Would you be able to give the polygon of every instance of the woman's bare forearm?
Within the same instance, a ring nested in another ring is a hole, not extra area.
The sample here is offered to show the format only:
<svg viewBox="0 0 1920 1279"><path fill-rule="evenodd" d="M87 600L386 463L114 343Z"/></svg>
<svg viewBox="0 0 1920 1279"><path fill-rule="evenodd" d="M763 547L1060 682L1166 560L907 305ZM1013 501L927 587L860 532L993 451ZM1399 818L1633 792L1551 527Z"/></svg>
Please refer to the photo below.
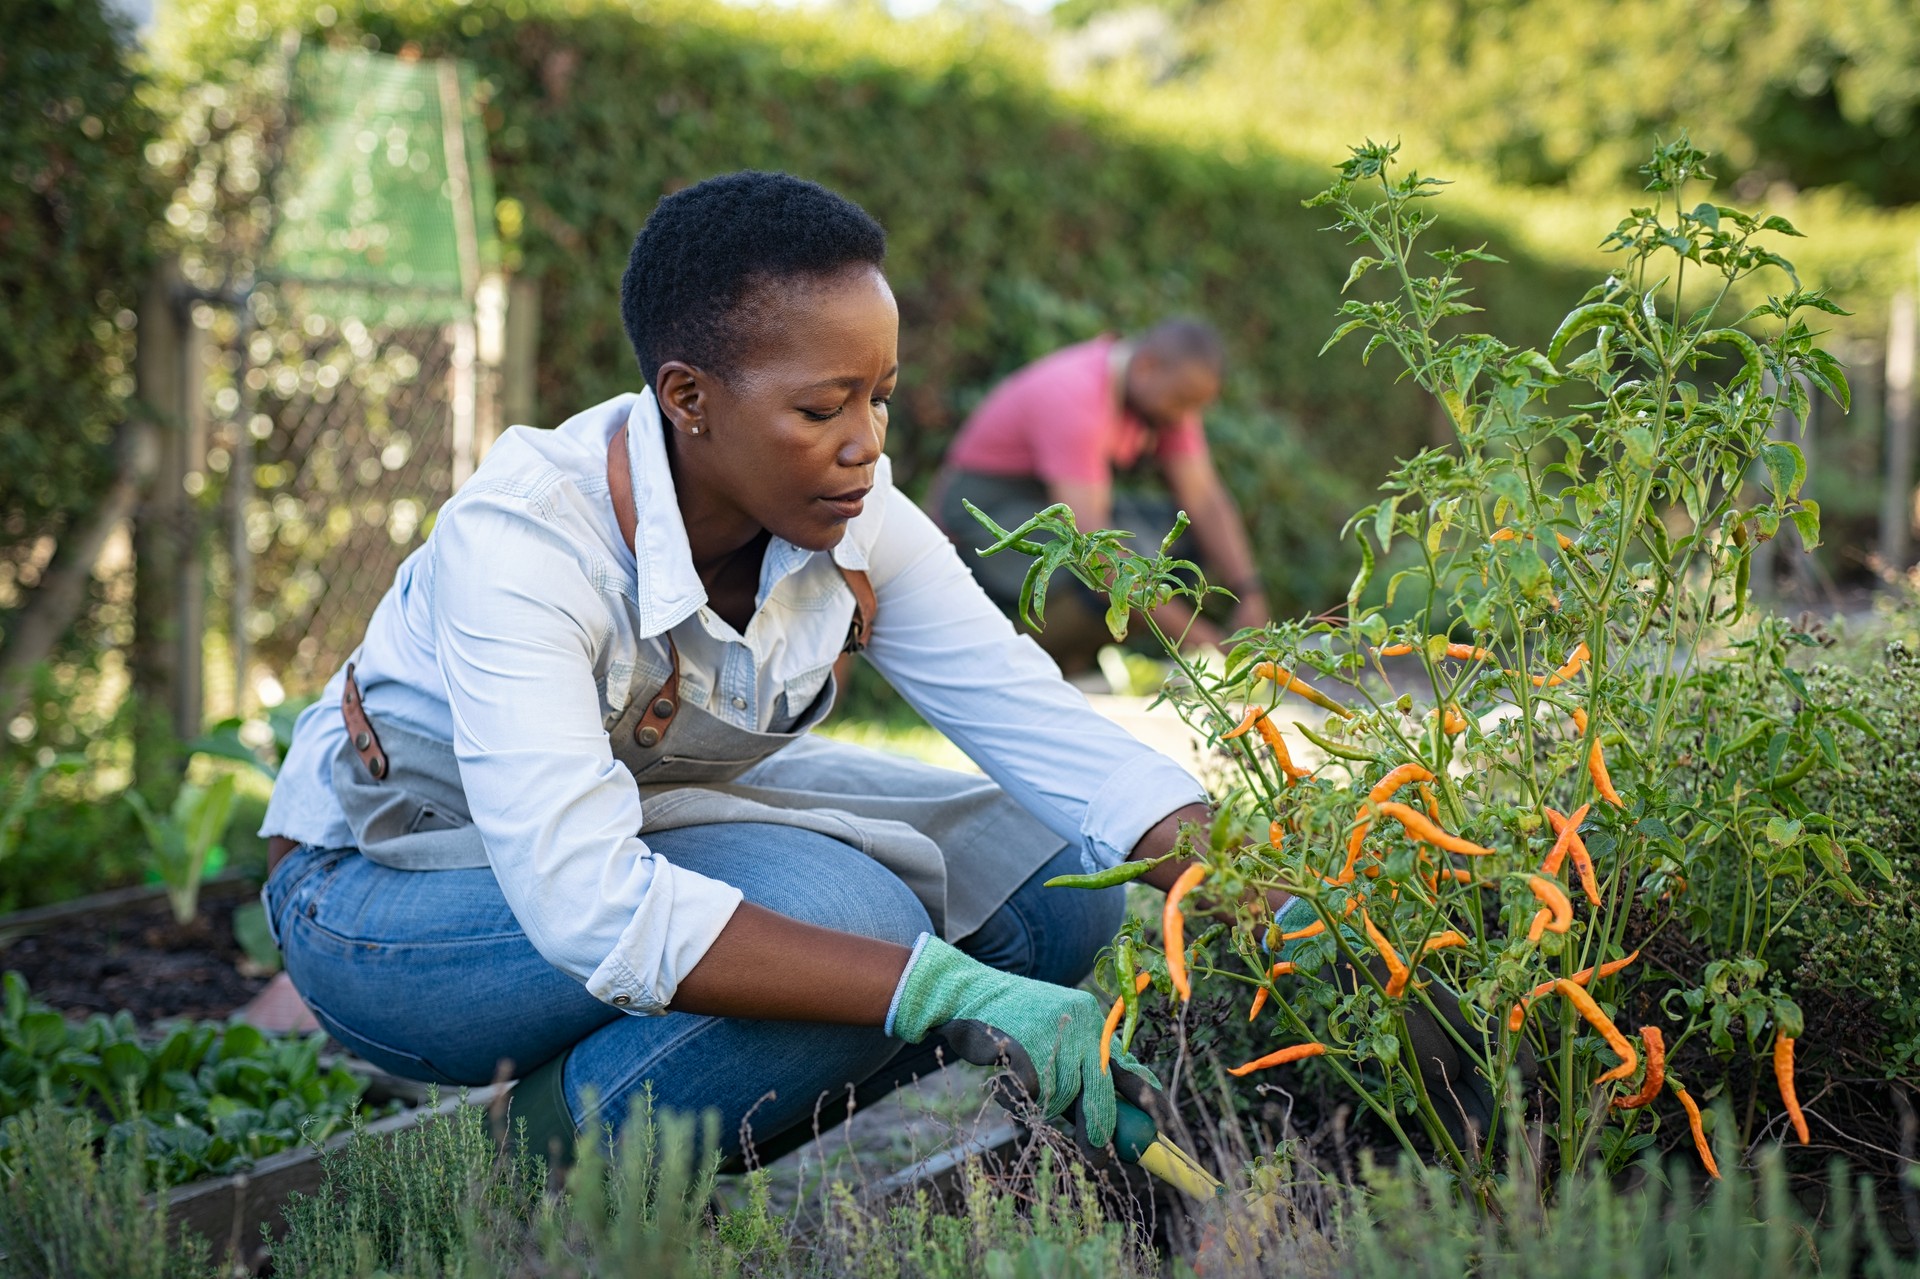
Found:
<svg viewBox="0 0 1920 1279"><path fill-rule="evenodd" d="M812 925L744 901L698 964L679 981L670 1010L717 1016L875 1026L884 1025L892 996L911 953L906 946Z"/></svg>
<svg viewBox="0 0 1920 1279"><path fill-rule="evenodd" d="M1213 818L1210 809L1204 804L1192 804L1175 811L1147 831L1136 845L1128 860L1151 860L1169 852L1177 841L1180 824L1189 823L1204 827ZM1168 890L1181 873L1194 863L1191 857L1164 862L1141 877L1143 881L1164 891ZM1278 889L1267 892L1267 909L1278 912L1290 899L1288 894Z"/></svg>

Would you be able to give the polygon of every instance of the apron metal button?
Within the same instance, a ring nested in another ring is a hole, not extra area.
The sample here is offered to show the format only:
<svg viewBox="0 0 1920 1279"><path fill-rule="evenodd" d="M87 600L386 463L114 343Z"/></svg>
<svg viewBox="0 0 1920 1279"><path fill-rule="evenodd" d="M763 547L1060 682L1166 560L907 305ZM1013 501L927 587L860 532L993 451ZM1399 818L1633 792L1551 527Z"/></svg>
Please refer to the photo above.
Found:
<svg viewBox="0 0 1920 1279"><path fill-rule="evenodd" d="M376 755L368 761L368 767L371 774L376 780L382 779L387 771L387 762L383 756Z"/></svg>
<svg viewBox="0 0 1920 1279"><path fill-rule="evenodd" d="M370 733L364 729L354 735L353 744L356 751L365 751L370 747L372 739Z"/></svg>
<svg viewBox="0 0 1920 1279"><path fill-rule="evenodd" d="M662 697L655 701L652 708L653 714L659 718L670 718L676 710L676 705L670 698Z"/></svg>
<svg viewBox="0 0 1920 1279"><path fill-rule="evenodd" d="M650 725L646 725L637 730L635 736L636 741L641 747L650 748L658 744L661 735L658 729Z"/></svg>

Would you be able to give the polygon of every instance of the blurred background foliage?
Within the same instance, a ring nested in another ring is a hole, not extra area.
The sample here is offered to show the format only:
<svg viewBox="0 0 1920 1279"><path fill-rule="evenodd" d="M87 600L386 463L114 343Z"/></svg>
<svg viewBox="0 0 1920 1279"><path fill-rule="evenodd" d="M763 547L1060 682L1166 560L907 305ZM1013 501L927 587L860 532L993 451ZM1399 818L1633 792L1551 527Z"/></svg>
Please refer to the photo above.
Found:
<svg viewBox="0 0 1920 1279"><path fill-rule="evenodd" d="M1420 402L1345 347L1320 358L1345 274L1343 248L1301 204L1353 141L1394 135L1423 169L1452 176L1445 241L1488 245L1510 263L1474 272L1482 328L1535 344L1607 266L1598 240L1633 193L1650 136L1687 129L1716 156L1724 197L1787 214L1809 235L1793 258L1852 309L1833 342L1867 376L1852 420L1821 419L1812 488L1826 507L1828 570L1860 577L1876 519L1882 447L1872 375L1892 293L1912 284L1920 223L1920 4L1913 0L1605 0L1068 0L1042 16L986 0L954 0L907 20L868 0L771 10L692 0L167 0L140 44L94 0L24 0L0 8L0 160L0 639L59 539L111 478L115 427L131 411L134 307L156 252L178 253L199 286L218 289L254 270L275 216L274 152L284 139L287 42L465 62L478 76L506 267L538 283L542 315L534 424L545 425L639 382L617 319L617 283L631 237L662 193L738 166L780 167L844 190L889 226L905 368L890 447L907 490L921 494L959 421L1000 376L1061 344L1186 310L1219 322L1230 344L1231 378L1208 426L1222 471L1244 509L1276 613L1323 608L1341 596L1355 566L1333 534L1391 464L1436 437ZM98 848L137 838L121 805L86 810L125 770L122 652L131 626L125 563L101 565L90 606L38 680L28 712L0 726L0 763L23 768L84 748L93 768L45 785L73 811L30 815L35 830Z"/></svg>
<svg viewBox="0 0 1920 1279"><path fill-rule="evenodd" d="M542 285L539 422L546 425L638 382L617 316L617 283L632 236L660 194L737 166L781 168L822 181L861 202L890 229L890 276L901 301L903 376L889 448L908 490L921 492L964 413L1005 373L1061 344L1186 310L1221 320L1232 350L1231 384L1211 427L1221 464L1252 522L1271 590L1286 610L1330 599L1353 570L1326 536L1390 459L1424 443L1431 426L1414 400L1388 380L1361 375L1356 352L1316 358L1343 276L1338 246L1299 202L1319 186L1322 167L1261 145L1232 156L1138 129L1116 112L1049 88L1046 61L1013 23L939 15L904 24L871 10L771 13L673 1L650 5L504 0L458 5L346 1L310 18L307 6L184 2L166 36L173 75L218 75L235 56L269 41L284 23L304 24L308 40L471 60L492 90L487 119L509 257ZM1496 327L1541 332L1582 285L1569 269L1526 253L1493 221L1460 229L1467 239L1491 239L1519 265L1484 281Z"/></svg>

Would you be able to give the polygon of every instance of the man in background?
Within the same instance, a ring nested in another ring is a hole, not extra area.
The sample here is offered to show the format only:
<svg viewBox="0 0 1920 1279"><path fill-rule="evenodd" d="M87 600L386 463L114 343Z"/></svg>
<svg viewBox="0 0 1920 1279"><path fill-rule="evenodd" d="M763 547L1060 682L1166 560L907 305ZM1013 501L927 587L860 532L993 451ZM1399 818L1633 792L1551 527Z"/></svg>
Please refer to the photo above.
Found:
<svg viewBox="0 0 1920 1279"><path fill-rule="evenodd" d="M1067 503L1081 529L1119 528L1133 532L1143 551L1157 547L1180 509L1187 512L1199 554L1176 547L1176 553L1199 560L1213 584L1224 586L1239 598L1226 632L1176 599L1155 612L1155 620L1170 636L1186 633L1188 647L1218 643L1232 630L1265 623L1269 613L1242 521L1213 464L1202 428L1201 413L1219 397L1224 350L1218 332L1201 320L1166 319L1134 339L1107 335L1050 354L1011 375L993 390L966 421L950 448L935 489L937 517L989 595L1007 612L1017 615L1019 594L1030 560L1012 552L984 558L972 553L992 540L961 503L968 500L1008 528L1050 504ZM1069 676L1090 669L1100 646L1111 641L1104 623L1105 603L1075 581L1049 593L1039 642ZM1157 472L1165 494L1138 492L1135 481Z"/></svg>

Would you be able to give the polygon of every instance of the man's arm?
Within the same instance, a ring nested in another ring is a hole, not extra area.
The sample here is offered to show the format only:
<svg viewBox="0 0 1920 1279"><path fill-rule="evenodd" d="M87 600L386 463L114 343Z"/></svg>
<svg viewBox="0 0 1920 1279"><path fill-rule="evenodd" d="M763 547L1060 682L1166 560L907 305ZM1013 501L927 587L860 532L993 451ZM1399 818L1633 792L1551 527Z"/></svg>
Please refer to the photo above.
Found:
<svg viewBox="0 0 1920 1279"><path fill-rule="evenodd" d="M1177 503L1186 511L1210 571L1210 580L1233 591L1239 601L1234 614L1234 627L1262 625L1269 619L1269 610L1240 513L1207 454L1188 454L1165 458L1163 467L1168 486Z"/></svg>
<svg viewBox="0 0 1920 1279"><path fill-rule="evenodd" d="M1109 482L1095 482L1075 480L1049 480L1045 482L1049 503L1065 503L1072 509L1077 527L1084 532L1107 528L1112 514L1112 488Z"/></svg>

